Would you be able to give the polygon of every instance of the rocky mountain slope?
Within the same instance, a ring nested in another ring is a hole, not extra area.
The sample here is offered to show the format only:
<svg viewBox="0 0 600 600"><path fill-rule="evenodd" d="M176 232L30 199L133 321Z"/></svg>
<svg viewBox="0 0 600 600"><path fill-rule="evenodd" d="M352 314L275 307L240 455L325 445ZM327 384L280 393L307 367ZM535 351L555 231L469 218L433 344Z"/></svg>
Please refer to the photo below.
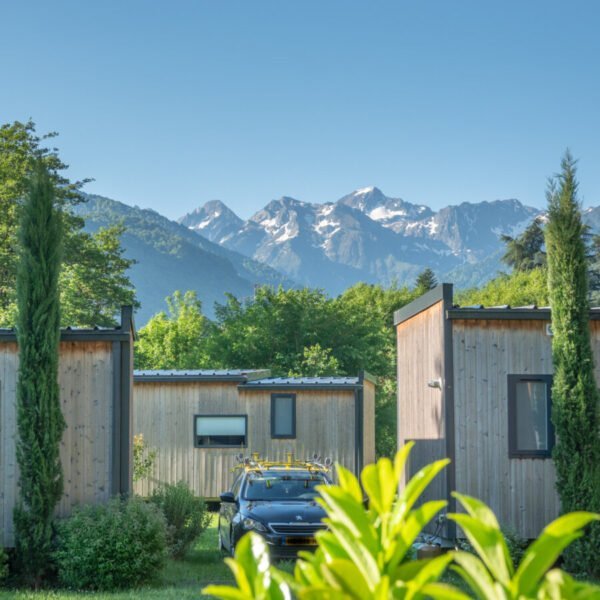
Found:
<svg viewBox="0 0 600 600"><path fill-rule="evenodd" d="M87 230L94 231L103 226L123 222L126 228L122 238L126 256L137 261L130 271L130 277L136 289L141 308L136 315L136 325L141 326L156 312L166 309L165 298L177 290L195 290L203 304L205 314L213 316L215 302L225 303L225 293L231 293L240 298L252 296L255 284L283 285L287 287L294 285L289 279L264 264L207 240L186 227L170 220L154 211L130 206L101 196L87 195L87 202L77 205L76 212L85 218Z"/></svg>
<svg viewBox="0 0 600 600"><path fill-rule="evenodd" d="M321 287L334 294L359 281L388 284L393 282L412 283L417 274L426 267L432 268L440 279L452 280L460 286L479 284L495 275L501 266L502 244L499 237L503 234L514 235L520 232L540 211L513 199L448 206L436 212L426 205L412 204L401 199L389 197L375 186L357 190L334 202L323 204L313 204L286 197L271 202L244 222L222 203L212 202L183 217L180 222L198 234L278 270L302 284Z"/></svg>

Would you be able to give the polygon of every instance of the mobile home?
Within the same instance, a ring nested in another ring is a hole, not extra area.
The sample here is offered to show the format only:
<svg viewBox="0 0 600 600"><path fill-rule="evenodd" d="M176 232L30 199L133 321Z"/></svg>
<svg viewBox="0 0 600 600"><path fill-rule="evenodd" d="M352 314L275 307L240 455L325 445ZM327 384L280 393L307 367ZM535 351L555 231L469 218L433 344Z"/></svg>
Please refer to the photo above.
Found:
<svg viewBox="0 0 600 600"><path fill-rule="evenodd" d="M67 426L62 439L60 453L64 476L64 494L56 512L62 516L68 515L74 506L79 504L104 502L113 495L128 493L132 490L132 446L131 442L133 325L131 307L123 307L120 327L112 329L66 329L61 332L59 363L59 380L61 407ZM16 336L14 330L0 330L0 544L11 546L14 542L13 511L17 497L18 469L16 458L16 394L19 358Z"/></svg>
<svg viewBox="0 0 600 600"><path fill-rule="evenodd" d="M161 482L174 483L182 480L188 483L197 495L214 500L230 488L237 455L257 452L270 459L284 459L288 451L302 459L318 454L338 462L356 472L364 465L374 461L375 448L374 431L374 406L375 384L370 376L362 373L359 377L271 378L268 372L253 370L203 370L199 371L134 371L134 434L142 433L148 446L157 450L155 469L151 477L135 484L135 491L146 496Z"/></svg>
<svg viewBox="0 0 600 600"><path fill-rule="evenodd" d="M535 538L547 523L558 516L560 507L555 487L555 472L551 456L554 439L551 421L551 393L553 369L551 346L550 309L534 307L459 307L454 305L452 284L442 284L395 313L398 362L398 435L399 445L413 439L416 443L410 460L409 475L428 462L448 456L452 461L443 474L436 479L427 494L427 498L449 498L450 510L456 509L449 492L456 490L479 498L491 506L502 525L509 526L526 538ZM596 380L600 382L600 310L590 310L590 329L596 367ZM450 525L447 534L454 535Z"/></svg>

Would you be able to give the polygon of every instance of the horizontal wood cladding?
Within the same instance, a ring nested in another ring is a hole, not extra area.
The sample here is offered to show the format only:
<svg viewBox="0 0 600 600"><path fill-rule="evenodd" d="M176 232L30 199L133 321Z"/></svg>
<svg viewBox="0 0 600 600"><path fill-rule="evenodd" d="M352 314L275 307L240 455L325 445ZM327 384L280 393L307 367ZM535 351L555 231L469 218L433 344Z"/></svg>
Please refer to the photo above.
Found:
<svg viewBox="0 0 600 600"><path fill-rule="evenodd" d="M444 311L443 299L396 326L397 335L398 431L398 442L400 446L413 439L415 443L405 475L407 479L428 462L446 457L444 407L443 389L444 385ZM441 473L431 484L425 494L423 500L447 498L446 473ZM440 388L430 387L427 383L438 380Z"/></svg>
<svg viewBox="0 0 600 600"><path fill-rule="evenodd" d="M543 527L559 515L559 501L555 489L555 470L551 459L509 459L508 420L508 390L507 383L509 374L553 374L551 337L547 335L545 322L539 320L513 321L487 320L453 320L456 444L456 486L458 491L480 498L491 506L502 525L510 526L527 538L537 537ZM593 323L592 328L597 329L598 325Z"/></svg>
<svg viewBox="0 0 600 600"><path fill-rule="evenodd" d="M60 345L59 379L61 407L68 426L62 438L60 452L64 475L64 494L57 510L58 516L68 515L77 504L103 502L111 496L113 412L113 375L112 342L73 342L63 341ZM15 343L0 343L0 528L3 534L5 545L12 545L14 536L12 517L17 491L18 473L15 444L16 432L16 391L18 371L18 351Z"/></svg>
<svg viewBox="0 0 600 600"><path fill-rule="evenodd" d="M148 495L161 482L175 483L181 480L188 482L197 495L209 498L216 498L231 487L237 454L256 452L270 459L285 459L286 452L293 451L298 458L305 458L317 452L354 470L355 428L355 391L319 391L295 389L296 399L296 439L271 439L271 391L238 389L235 383L192 382L188 383L148 383L136 381L134 385L134 434L142 433L147 443L158 450L154 472L148 480L137 482L134 487L137 494ZM246 448L195 448L193 441L194 414L213 415L248 414L248 444Z"/></svg>

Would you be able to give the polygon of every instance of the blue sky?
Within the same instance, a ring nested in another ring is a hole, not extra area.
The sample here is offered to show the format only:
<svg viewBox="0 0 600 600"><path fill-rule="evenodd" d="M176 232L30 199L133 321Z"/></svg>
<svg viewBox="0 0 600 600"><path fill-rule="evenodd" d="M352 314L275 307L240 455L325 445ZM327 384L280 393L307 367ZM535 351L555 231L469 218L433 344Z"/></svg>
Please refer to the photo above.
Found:
<svg viewBox="0 0 600 600"><path fill-rule="evenodd" d="M437 207L452 203L516 197L531 205L543 206L546 178L556 171L567 145L580 160L581 195L585 205L600 205L600 8L599 2L509 1L364 1L314 0L172 1L32 2L25 0L0 4L0 122L34 118L40 132L55 130L60 133L57 143L73 178L95 177L86 190L154 209L174 219L210 199L220 198L245 218L281 194L316 202L332 201L358 187L377 185L387 194Z"/></svg>

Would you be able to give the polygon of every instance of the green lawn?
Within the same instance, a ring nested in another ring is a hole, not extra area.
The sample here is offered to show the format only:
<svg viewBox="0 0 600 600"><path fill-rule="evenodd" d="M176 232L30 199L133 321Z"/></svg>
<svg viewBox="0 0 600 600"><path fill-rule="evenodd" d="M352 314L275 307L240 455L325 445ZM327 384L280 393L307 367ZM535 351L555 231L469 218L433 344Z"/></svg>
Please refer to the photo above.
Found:
<svg viewBox="0 0 600 600"><path fill-rule="evenodd" d="M196 599L203 598L200 591L204 586L210 583L229 583L233 581L231 574L217 548L216 514L211 526L203 535L196 546L184 560L180 561L169 560L166 567L155 584L146 588L122 592L110 593L81 593L57 590L37 592L25 591L0 591L0 600L81 600L87 598L93 598L97 600L131 600L142 596L148 600L155 600Z"/></svg>

